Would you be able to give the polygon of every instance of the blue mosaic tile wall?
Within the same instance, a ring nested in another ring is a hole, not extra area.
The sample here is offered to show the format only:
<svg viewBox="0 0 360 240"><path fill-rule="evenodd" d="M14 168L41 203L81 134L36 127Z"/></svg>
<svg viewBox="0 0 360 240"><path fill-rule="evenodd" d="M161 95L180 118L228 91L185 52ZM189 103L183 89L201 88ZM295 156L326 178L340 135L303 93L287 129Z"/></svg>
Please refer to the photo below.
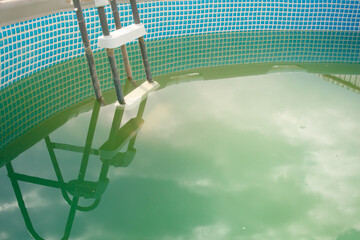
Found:
<svg viewBox="0 0 360 240"><path fill-rule="evenodd" d="M302 0L296 1L274 0L263 1L257 0L247 0L243 1L235 0L194 0L190 1L165 1L143 2L138 4L141 19L148 31L146 41L189 35L227 32L250 31L278 30L282 31L293 30L352 31L358 36L360 31L360 1L348 0L336 0L332 1L316 0ZM84 53L76 18L74 11L69 11L55 14L7 26L0 29L0 61L1 66L0 75L1 79L0 88L1 89L22 78L61 62L79 56ZM93 50L98 50L97 39L101 31L96 9L86 9L84 12ZM125 26L132 23L130 4L120 4L118 6L122 21ZM360 63L359 57L338 60L342 62L353 63ZM107 10L110 28L114 29L109 6ZM331 55L331 51L328 51L327 55Z"/></svg>
<svg viewBox="0 0 360 240"><path fill-rule="evenodd" d="M300 65L305 68L312 66L312 71L320 73L328 73L329 68L331 73L359 74L359 65L329 64L337 63L339 59L346 62L354 62L360 55L359 37L355 32L345 31L260 31L232 32L194 35L151 41L147 44L149 58L154 78L158 81L164 79L172 81L169 76L183 74L177 72L186 70L191 72L195 71L206 72L212 67L245 64L245 74L252 64L256 64L256 69L263 73L267 71L275 64L283 63ZM0 91L0 150L30 129L72 106L84 100L94 98L94 93L85 56L81 56L64 62L45 69L14 83ZM109 94L114 87L106 51L102 50L94 54L99 82L103 93ZM134 44L127 48L134 78L138 80L145 79L145 75L138 45ZM122 61L117 61L120 77L124 81L126 77ZM347 81L355 86L360 83L351 78ZM115 49L115 55L121 58L119 49ZM164 78L159 77L166 74L171 74ZM313 64L312 63L325 63L327 64Z"/></svg>

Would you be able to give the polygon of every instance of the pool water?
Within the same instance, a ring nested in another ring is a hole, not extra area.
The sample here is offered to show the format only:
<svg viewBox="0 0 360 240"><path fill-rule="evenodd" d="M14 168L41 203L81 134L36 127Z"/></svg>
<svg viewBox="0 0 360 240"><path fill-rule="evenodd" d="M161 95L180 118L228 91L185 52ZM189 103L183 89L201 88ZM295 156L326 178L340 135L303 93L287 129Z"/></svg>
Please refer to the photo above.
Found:
<svg viewBox="0 0 360 240"><path fill-rule="evenodd" d="M6 167L0 168L0 239L30 239L24 223L29 226L29 220L39 235L46 239L60 239L66 231L72 239L160 239L165 240L194 239L335 239L340 240L360 238L360 190L358 186L360 179L360 125L360 94L324 81L323 76L314 74L297 67L273 68L267 75L259 69L252 74L239 74L238 66L172 74L159 79L161 87L136 107L123 111L114 106L114 92L105 93L107 105L101 107L90 99L61 112L43 123L21 142L6 152L14 158ZM59 182L54 170L57 162L64 183L56 185L66 188L72 201L86 195L89 199L80 198L78 205L89 206L97 199L101 199L98 205L89 211L76 211L72 222L70 206L66 203L59 188L19 181L21 192L30 219L24 221L8 176L21 176L14 173L37 177L31 182L53 184ZM218 77L210 79L205 74L210 71L218 72L225 71L227 75L239 75L224 79ZM97 182L96 188L90 182Z"/></svg>

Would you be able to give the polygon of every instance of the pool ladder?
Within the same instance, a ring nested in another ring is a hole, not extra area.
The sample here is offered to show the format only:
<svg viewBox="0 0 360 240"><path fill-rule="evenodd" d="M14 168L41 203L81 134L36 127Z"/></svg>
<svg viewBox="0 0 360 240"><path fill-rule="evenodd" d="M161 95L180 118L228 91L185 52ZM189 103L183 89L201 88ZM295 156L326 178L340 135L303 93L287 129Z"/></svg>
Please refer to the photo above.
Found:
<svg viewBox="0 0 360 240"><path fill-rule="evenodd" d="M133 15L134 24L124 27L121 25L119 12L118 12L116 0L95 0L95 7L97 8L103 35L98 38L98 44L100 48L106 49L114 83L118 102L122 106L134 101L134 94L138 98L147 93L155 89L159 85L153 80L144 39L146 32L144 25L140 21L136 0L130 0L131 7ZM126 74L128 80L132 81L133 78L129 59L126 48L126 44L136 39L138 39L147 81L141 85L139 90L135 90L130 99L125 98L123 93L120 79L115 57L114 48L120 47ZM85 51L86 58L88 63L92 82L94 89L96 98L100 101L102 101L102 96L99 82L96 70L94 58L91 48L80 0L73 0L75 10ZM111 7L116 27L115 31L110 33L104 6L111 5Z"/></svg>

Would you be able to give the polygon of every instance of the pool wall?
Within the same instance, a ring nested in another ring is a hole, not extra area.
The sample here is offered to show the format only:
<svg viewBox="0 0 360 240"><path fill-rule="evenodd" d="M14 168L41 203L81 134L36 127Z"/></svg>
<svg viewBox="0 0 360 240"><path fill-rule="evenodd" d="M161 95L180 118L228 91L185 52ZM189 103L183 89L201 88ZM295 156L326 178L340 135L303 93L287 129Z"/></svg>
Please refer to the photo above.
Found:
<svg viewBox="0 0 360 240"><path fill-rule="evenodd" d="M297 41L290 37L281 39L286 43L287 50L296 51L295 55L285 53L279 56L279 52L271 50L279 43L276 38L259 50L251 48L244 50L243 54L248 55L249 62L232 62L232 64L245 63L280 62L299 62L360 63L360 1L345 0L329 1L318 1L312 0L287 2L278 0L262 1L255 0L239 1L225 0L221 1L201 0L192 1L155 1L138 3L141 18L147 29L148 33L145 38L147 42L183 36L233 32L249 32L261 40L261 33L269 40L275 31L311 31L324 32L312 38L308 36L295 33ZM67 11L2 27L0 31L1 89L23 78L61 62L83 55L84 51L74 11ZM101 35L100 23L95 8L84 9L92 49L97 51L97 37ZM132 23L130 4L118 4L122 22L125 26ZM114 28L109 6L106 10L111 30ZM156 51L149 46L149 52Z"/></svg>

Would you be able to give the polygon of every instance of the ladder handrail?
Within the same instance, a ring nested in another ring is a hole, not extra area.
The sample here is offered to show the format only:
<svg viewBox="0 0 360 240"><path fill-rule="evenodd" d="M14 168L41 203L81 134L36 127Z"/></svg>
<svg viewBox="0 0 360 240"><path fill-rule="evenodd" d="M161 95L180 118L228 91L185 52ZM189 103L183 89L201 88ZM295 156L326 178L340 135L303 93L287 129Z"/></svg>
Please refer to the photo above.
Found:
<svg viewBox="0 0 360 240"><path fill-rule="evenodd" d="M124 95L121 87L121 83L118 70L117 67L114 50L109 48L106 49L106 50L108 57L109 62L111 69L112 74L116 92L118 101L121 104L125 104ZM105 37L110 35L109 27L108 26L107 19L105 11L104 6L98 6L97 9L100 20L102 30L103 34Z"/></svg>
<svg viewBox="0 0 360 240"><path fill-rule="evenodd" d="M95 62L93 54L91 49L90 42L88 35L84 17L82 10L81 5L79 0L73 0L74 5L79 27L85 51L85 53L88 64L91 77L92 83L94 90L96 99L100 101L100 102L103 101L101 90L97 73L95 65Z"/></svg>
<svg viewBox="0 0 360 240"><path fill-rule="evenodd" d="M153 83L152 72L151 74L151 69L148 57L147 52L145 41L143 36L139 38L138 37L138 41L140 48L142 56L143 63L146 75L146 78L149 83ZM131 7L134 20L135 25L136 24L140 24L140 18L137 6L136 0L130 0Z"/></svg>
<svg viewBox="0 0 360 240"><path fill-rule="evenodd" d="M125 44L124 46L119 47L121 48L121 52L125 69L126 75L129 80L132 80L133 76L132 77L132 72L128 55ZM118 11L117 4L116 0L109 0L110 4L113 14L114 21L115 23L116 29L121 29L122 27L120 19L120 15Z"/></svg>

